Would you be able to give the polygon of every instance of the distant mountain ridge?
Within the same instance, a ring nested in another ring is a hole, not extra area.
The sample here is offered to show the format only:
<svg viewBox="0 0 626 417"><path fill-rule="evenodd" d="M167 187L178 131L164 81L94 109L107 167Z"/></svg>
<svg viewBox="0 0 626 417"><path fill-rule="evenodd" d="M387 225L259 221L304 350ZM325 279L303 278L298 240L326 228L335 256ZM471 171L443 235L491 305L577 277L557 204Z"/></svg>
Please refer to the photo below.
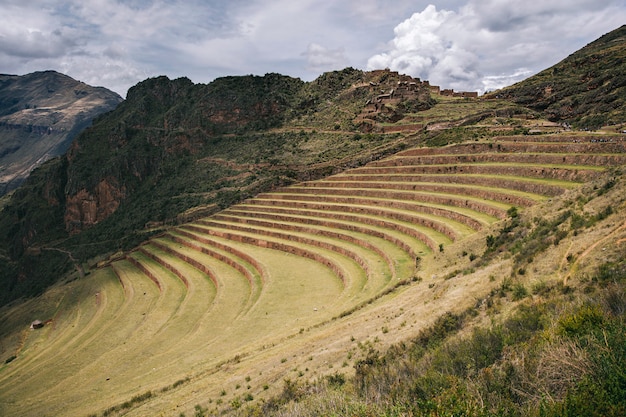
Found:
<svg viewBox="0 0 626 417"><path fill-rule="evenodd" d="M113 109L123 100L119 95L103 87L93 87L55 71L42 71L21 76L13 75L0 75L0 196L18 187L28 176L33 169L50 158L64 154L72 141L84 128L90 125L94 117Z"/></svg>

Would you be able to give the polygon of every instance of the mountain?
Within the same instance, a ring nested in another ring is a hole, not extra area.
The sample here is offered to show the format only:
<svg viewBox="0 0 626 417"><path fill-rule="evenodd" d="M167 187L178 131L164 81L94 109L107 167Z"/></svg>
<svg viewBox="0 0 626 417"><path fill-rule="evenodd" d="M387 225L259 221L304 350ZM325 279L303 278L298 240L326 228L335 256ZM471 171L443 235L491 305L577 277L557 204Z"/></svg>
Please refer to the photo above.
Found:
<svg viewBox="0 0 626 417"><path fill-rule="evenodd" d="M115 110L97 118L73 143L67 153L38 166L23 185L0 202L0 415L147 416L159 415L310 416L318 415L623 416L626 411L626 285L625 136L606 126L599 132L564 128L547 108L518 104L516 96L479 98L470 93L453 92L389 70L365 72L349 68L306 82L277 74L221 78L207 85L159 77L139 83ZM552 93L561 97L576 89L577 79L556 83ZM574 109L582 122L599 110L590 106Z"/></svg>
<svg viewBox="0 0 626 417"><path fill-rule="evenodd" d="M195 84L185 78L171 80L166 77L151 78L129 89L126 100L114 110L100 117L77 137L65 155L42 165L5 205L0 221L5 263L0 263L4 270L6 299L38 292L68 269L100 254L129 249L168 225L212 213L259 192L299 180L314 178L369 161L406 145L405 134L372 131L372 123L382 124L391 117L397 120L415 109L426 109L433 105L428 84L390 71L366 72L349 68L325 74L311 83L277 74L220 78L208 84ZM401 105L388 105L366 115L375 119L364 125L360 116L366 102L386 91L397 90L399 83L408 92L395 100Z"/></svg>
<svg viewBox="0 0 626 417"><path fill-rule="evenodd" d="M93 87L54 71L43 71L20 76L12 75L0 75L0 196L18 187L28 176L33 169L47 160L65 153L73 139L99 115L115 108L122 100L118 94L101 87Z"/></svg>
<svg viewBox="0 0 626 417"><path fill-rule="evenodd" d="M69 269L80 269L89 259L119 250L127 250L172 225L210 214L258 193L298 181L318 178L369 162L419 142L436 145L497 134L504 129L530 130L524 124L542 117L583 126L594 125L600 120L617 124L622 113L624 26L583 48L559 64L517 85L494 93L485 100L460 99L439 94L440 89L424 81L386 70L366 72L351 68L327 73L310 82L280 75L224 77L207 84L194 84L188 79L149 78L130 89L127 98L112 111L99 117L75 139L67 153L46 163L5 203L0 218L0 271L6 282L5 301L26 294L36 294ZM36 107L14 92L12 112L39 114L46 101ZM71 80L52 71L31 76L67 84ZM40 81L38 89L53 98L60 94L60 87ZM65 92L67 96L83 95L78 87ZM42 130L32 129L31 137L40 139ZM16 77L4 77L5 90ZM67 108L78 109L81 101Z"/></svg>
<svg viewBox="0 0 626 417"><path fill-rule="evenodd" d="M592 42L555 65L523 81L488 95L490 97L504 98L544 113L551 121L564 122L580 128L596 128L606 125L623 125L626 118L626 24Z"/></svg>

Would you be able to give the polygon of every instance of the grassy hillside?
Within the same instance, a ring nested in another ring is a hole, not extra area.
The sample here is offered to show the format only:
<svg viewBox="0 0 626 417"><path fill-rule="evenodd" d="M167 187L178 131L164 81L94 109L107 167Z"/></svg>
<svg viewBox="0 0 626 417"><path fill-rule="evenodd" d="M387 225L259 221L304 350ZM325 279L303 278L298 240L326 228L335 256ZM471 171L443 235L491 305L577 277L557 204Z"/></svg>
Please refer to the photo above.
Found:
<svg viewBox="0 0 626 417"><path fill-rule="evenodd" d="M624 207L624 192L621 175L603 184L590 185L509 219L498 226L493 235L487 235L485 250L468 270L451 274L444 279L451 281L447 291L477 275L496 283L464 307L448 305L432 317L433 322L414 331L412 336L405 338L406 314L402 309L394 315L391 309L403 305L391 300L385 308L374 309L375 314L388 313L383 325L376 333L344 353L353 367L328 370L324 376L311 379L285 379L280 393L265 401L250 405L231 402L227 415L241 416L265 415L300 416L333 415L437 416L445 414L472 416L562 416L566 415L619 416L626 412L625 390L626 338L626 268L623 245L626 228L623 215L612 215L615 206ZM210 403L196 408L197 415L220 415L219 408ZM510 273L494 273L493 266L507 264ZM401 333L400 342L388 337L388 333ZM428 288L437 288L435 279ZM510 235L525 236L521 241Z"/></svg>
<svg viewBox="0 0 626 417"><path fill-rule="evenodd" d="M625 119L626 75L626 25L599 38L555 65L524 81L490 94L490 96L509 99L544 113L550 120L569 123L575 127L596 129L606 125L614 125L617 130L623 129Z"/></svg>
<svg viewBox="0 0 626 417"><path fill-rule="evenodd" d="M497 136L440 147L416 147L321 180L308 181L262 194L207 217L166 229L130 252L114 254L81 278L77 273L28 302L12 304L2 309L3 366L0 371L0 406L3 413L27 415L62 411L68 415L235 415L328 413L366 415L409 413L427 415L453 410L471 415L524 415L573 406L563 402L592 395L577 377L562 385L532 373L544 371L519 365L515 352L546 365L554 349L569 349L556 323L578 323L578 309L592 302L594 322L605 323L616 356L605 370L596 370L585 346L573 353L584 357L584 376L598 382L606 375L621 383L613 368L623 363L618 349L622 306L621 247L626 231L623 226L624 186L619 168L626 160L626 153L620 137L554 134ZM37 317L47 323L42 330L28 330L28 324ZM605 385L594 382L593 395L610 395ZM593 333L574 333L596 344ZM620 398L610 397L610 403L620 411ZM502 388L512 381L514 390Z"/></svg>

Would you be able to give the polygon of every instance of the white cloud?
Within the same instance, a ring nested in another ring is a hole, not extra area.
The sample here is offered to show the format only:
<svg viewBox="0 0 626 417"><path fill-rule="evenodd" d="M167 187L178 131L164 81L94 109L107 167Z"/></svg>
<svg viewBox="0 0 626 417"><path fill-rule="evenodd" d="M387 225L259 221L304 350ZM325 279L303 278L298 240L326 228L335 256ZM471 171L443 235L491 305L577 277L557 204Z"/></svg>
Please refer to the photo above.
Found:
<svg viewBox="0 0 626 417"><path fill-rule="evenodd" d="M482 77L483 92L487 92L492 91L511 85L532 75L533 72L531 70L523 68L518 68L515 72L511 73L506 73L498 75L489 75Z"/></svg>
<svg viewBox="0 0 626 417"><path fill-rule="evenodd" d="M522 2L510 0L471 0L457 10L438 10L432 4L397 25L394 30L395 36L384 51L371 57L368 61L368 70L387 67L426 79L445 88L464 90L485 91L511 84L556 63L588 42L613 29L619 27L626 18L626 9L622 0L586 0L539 2Z"/></svg>
<svg viewBox="0 0 626 417"><path fill-rule="evenodd" d="M172 78L186 76L197 82L208 82L218 76L277 72L311 81L322 72L349 66L366 69L389 67L455 89L485 90L501 83L513 81L544 68L626 21L626 6L623 0L561 0L522 3L511 0L441 0L433 7L423 0L347 0L343 1L321 0L1 0L0 5L0 73L22 74L38 70L55 69L86 82L111 88L123 95L129 87L148 77L166 75Z"/></svg>
<svg viewBox="0 0 626 417"><path fill-rule="evenodd" d="M0 54L28 59L34 59L60 56L68 52L77 45L76 38L76 31L69 27L54 24L43 10L34 10L26 14L19 5L9 4L0 9L3 21L0 27Z"/></svg>
<svg viewBox="0 0 626 417"><path fill-rule="evenodd" d="M389 51L371 57L368 62L368 69L374 69L384 67L403 72L429 81L447 88L464 89L475 87L480 76L477 70L478 55L473 50L457 39L458 31L465 31L462 26L462 16L453 11L437 10L435 6L429 5L421 12L413 14L410 18L399 24L394 29L395 37L390 44Z"/></svg>
<svg viewBox="0 0 626 417"><path fill-rule="evenodd" d="M342 69L348 66L348 60L345 55L345 52L343 48L329 49L315 43L311 43L307 48L307 51L302 55L306 55L309 70L321 73L334 70Z"/></svg>

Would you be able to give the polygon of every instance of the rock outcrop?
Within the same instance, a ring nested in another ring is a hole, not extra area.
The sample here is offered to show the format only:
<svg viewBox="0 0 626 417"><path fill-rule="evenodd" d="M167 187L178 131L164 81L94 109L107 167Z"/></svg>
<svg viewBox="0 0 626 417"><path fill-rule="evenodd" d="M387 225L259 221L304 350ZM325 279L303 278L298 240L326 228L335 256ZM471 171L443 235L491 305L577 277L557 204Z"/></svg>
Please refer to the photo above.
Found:
<svg viewBox="0 0 626 417"><path fill-rule="evenodd" d="M92 192L86 189L82 189L73 195L67 197L65 214L64 219L67 231L71 234L77 233L105 219L117 210L121 201L125 196L126 192L125 188L117 185L117 180L110 178L105 178L98 183Z"/></svg>

